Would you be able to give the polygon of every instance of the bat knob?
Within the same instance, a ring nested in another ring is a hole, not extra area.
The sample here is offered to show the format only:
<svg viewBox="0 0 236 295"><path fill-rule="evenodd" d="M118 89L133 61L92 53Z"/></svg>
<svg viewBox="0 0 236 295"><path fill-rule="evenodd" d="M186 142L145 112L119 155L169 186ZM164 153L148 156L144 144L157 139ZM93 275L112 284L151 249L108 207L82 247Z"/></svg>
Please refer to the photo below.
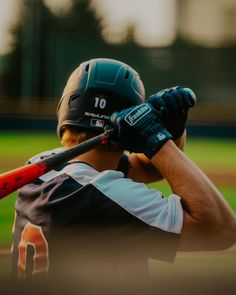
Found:
<svg viewBox="0 0 236 295"><path fill-rule="evenodd" d="M183 88L184 91L188 92L190 100L189 103L190 104L189 107L192 107L196 104L197 100L195 93L189 88Z"/></svg>

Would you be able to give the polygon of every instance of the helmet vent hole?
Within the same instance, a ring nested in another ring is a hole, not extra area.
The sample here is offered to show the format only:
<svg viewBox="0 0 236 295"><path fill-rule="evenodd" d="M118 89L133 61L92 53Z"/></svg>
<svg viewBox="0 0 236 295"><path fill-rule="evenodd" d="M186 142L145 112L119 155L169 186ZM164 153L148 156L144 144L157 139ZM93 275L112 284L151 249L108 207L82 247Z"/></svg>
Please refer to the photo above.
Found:
<svg viewBox="0 0 236 295"><path fill-rule="evenodd" d="M75 94L70 97L70 101L74 101L76 99L80 97L80 94Z"/></svg>
<svg viewBox="0 0 236 295"><path fill-rule="evenodd" d="M85 68L85 71L88 72L89 70L90 64L88 63Z"/></svg>
<svg viewBox="0 0 236 295"><path fill-rule="evenodd" d="M128 70L125 75L125 79L128 79L129 78L129 74L130 74Z"/></svg>

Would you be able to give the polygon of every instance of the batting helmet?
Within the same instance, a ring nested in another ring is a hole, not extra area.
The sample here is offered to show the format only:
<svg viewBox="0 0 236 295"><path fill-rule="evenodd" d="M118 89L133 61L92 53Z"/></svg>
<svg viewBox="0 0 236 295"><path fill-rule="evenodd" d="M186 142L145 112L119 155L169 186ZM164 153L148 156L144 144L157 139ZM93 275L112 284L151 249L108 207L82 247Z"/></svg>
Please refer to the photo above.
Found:
<svg viewBox="0 0 236 295"><path fill-rule="evenodd" d="M117 60L102 58L97 58L82 63L71 75L65 87L64 91L57 108L58 125L57 130L58 136L61 138L63 127L67 125L102 131L106 123L108 123L112 113L116 111L120 111L125 108L142 103L144 100L145 93L144 86L137 72L132 68L126 64Z"/></svg>

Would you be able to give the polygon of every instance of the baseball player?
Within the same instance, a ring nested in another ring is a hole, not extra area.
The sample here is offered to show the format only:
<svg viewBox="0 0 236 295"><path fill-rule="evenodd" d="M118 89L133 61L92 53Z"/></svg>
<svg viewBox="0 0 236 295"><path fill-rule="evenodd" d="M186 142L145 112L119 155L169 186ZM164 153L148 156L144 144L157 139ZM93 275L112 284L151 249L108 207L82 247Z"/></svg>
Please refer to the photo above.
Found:
<svg viewBox="0 0 236 295"><path fill-rule="evenodd" d="M13 234L14 238L13 251L13 271L20 280L30 276L45 273L56 275L57 281L63 284L69 280L82 291L90 286L102 286L116 283L116 286L128 281L137 285L148 271L148 259L152 258L173 262L178 250L213 250L226 248L235 243L236 218L234 214L212 182L207 177L182 151L185 139L185 126L189 107L195 103L195 95L190 89L178 87L163 90L149 97L146 103L143 83L136 71L122 62L110 59L97 58L83 63L73 72L67 83L57 109L58 123L57 132L63 147L34 156L29 162L33 162L73 146L101 133L107 128L114 128L115 132L109 141L44 175L20 189L16 204L16 216ZM165 198L160 191L150 189L144 184L165 177L173 192Z"/></svg>

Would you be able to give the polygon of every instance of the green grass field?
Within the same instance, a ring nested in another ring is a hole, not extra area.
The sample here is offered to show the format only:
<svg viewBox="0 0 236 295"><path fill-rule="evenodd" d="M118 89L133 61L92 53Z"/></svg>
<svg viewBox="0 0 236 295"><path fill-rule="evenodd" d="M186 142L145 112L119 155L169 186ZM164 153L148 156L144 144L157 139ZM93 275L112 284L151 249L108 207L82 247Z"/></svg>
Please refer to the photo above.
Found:
<svg viewBox="0 0 236 295"><path fill-rule="evenodd" d="M198 139L192 138L188 140L186 147L186 154L206 172L211 171L222 173L228 172L235 177L235 182L225 184L223 180L217 180L216 184L232 208L236 211L236 152L236 140L205 139ZM0 173L10 170L23 165L29 157L48 149L58 147L59 141L55 135L51 133L42 134L14 132L5 133L1 132L0 136L1 140L0 151ZM11 243L11 230L14 217L14 205L16 196L16 192L0 201L0 245ZM170 189L165 181L151 184L150 187L154 187L162 192L166 195L170 194Z"/></svg>

